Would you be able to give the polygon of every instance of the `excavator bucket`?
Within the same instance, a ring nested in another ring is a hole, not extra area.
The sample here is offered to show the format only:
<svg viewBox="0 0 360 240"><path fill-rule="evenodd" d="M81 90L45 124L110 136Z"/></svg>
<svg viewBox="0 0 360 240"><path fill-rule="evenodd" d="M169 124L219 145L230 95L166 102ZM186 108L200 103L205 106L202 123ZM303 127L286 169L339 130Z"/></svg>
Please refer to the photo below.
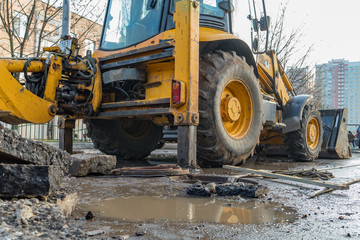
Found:
<svg viewBox="0 0 360 240"><path fill-rule="evenodd" d="M323 137L323 141L321 151L319 155L320 158L324 158L345 159L350 158L352 155L348 139L348 133L346 125L347 121L348 111L347 107L342 109L334 109L318 110L320 111L323 124L323 131L324 129Z"/></svg>

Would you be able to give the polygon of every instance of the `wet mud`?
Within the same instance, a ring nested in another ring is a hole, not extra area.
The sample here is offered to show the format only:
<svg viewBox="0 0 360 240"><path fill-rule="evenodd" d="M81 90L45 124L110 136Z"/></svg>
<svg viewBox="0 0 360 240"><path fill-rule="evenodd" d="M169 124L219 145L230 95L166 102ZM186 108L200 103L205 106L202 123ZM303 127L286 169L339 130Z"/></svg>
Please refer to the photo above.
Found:
<svg viewBox="0 0 360 240"><path fill-rule="evenodd" d="M85 232L101 230L94 238L145 239L341 239L360 239L360 183L351 185L349 190L339 190L319 196L313 199L309 198L314 192L321 189L320 187L280 180L269 180L255 177L250 179L269 188L269 192L266 196L256 199L248 199L237 196L223 197L194 198L186 195L186 188L191 184L180 181L175 181L165 177L155 178L109 177L87 177L85 178L69 178L66 182L66 187L77 191L80 201L71 219L74 223L82 226ZM251 159L243 166L254 169L287 170L338 168L331 171L336 177L326 182L341 183L360 177L360 166L347 168L346 166L360 164L360 154L356 152L350 160L334 160L320 159L310 163L294 162L284 159L274 158L270 159ZM222 169L203 169L203 174L238 175L240 173ZM84 219L89 210L96 216L91 221Z"/></svg>
<svg viewBox="0 0 360 240"><path fill-rule="evenodd" d="M285 207L278 203L271 203L241 200L243 201L217 199L213 198L187 197L167 197L145 196L129 196L121 198L113 199L83 204L78 207L86 211L91 211L100 218L133 222L140 222L153 220L160 221L165 219L170 222L183 222L198 223L205 222L229 224L253 224L276 223L294 222L297 217L296 211L291 208Z"/></svg>

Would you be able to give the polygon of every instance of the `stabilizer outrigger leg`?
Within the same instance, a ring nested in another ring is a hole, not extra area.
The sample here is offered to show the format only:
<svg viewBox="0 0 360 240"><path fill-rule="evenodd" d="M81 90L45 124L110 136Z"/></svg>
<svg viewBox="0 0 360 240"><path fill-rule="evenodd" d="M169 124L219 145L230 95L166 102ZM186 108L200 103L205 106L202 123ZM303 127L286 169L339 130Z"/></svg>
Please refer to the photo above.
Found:
<svg viewBox="0 0 360 240"><path fill-rule="evenodd" d="M196 139L197 126L199 121L198 104L199 74L199 3L195 0L189 1L178 1L176 4L176 10L174 14L174 20L176 24L175 33L175 80L178 81L187 86L188 91L185 92L185 104L178 108L178 112L175 117L175 124L178 125L178 164L182 167L188 167L192 168L197 167L196 158L196 148L197 144Z"/></svg>
<svg viewBox="0 0 360 240"><path fill-rule="evenodd" d="M75 127L75 119L71 119L62 117L59 117L58 123L59 131L59 148L66 151L71 154L73 154L73 131Z"/></svg>

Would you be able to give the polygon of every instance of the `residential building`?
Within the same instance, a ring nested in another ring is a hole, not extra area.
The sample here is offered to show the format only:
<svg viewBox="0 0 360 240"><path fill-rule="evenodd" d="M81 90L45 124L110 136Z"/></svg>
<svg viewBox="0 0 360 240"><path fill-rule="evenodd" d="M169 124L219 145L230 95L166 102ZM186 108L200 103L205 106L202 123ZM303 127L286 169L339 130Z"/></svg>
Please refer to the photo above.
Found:
<svg viewBox="0 0 360 240"><path fill-rule="evenodd" d="M58 45L61 36L62 16L62 8L51 7L47 10L47 3L42 1L36 1L36 7L32 9L33 3L31 2L27 3L22 1L18 2L14 1L13 6L13 11L9 13L12 19L10 24L0 24L0 41L1 45L0 52L0 57L11 57L11 45L14 45L14 56L19 58L20 52L20 46L23 41L24 37L26 37L26 39L22 57L30 57L37 56L42 52L42 48ZM99 45L102 25L78 14L72 13L71 16L71 36L79 38L79 44L81 47L79 53L84 56L87 50L94 52L95 48ZM11 33L14 37L10 40L7 27L13 25L13 28L10 29ZM1 15L6 17L5 12L4 11ZM30 24L27 22L31 19Z"/></svg>
<svg viewBox="0 0 360 240"><path fill-rule="evenodd" d="M316 65L316 84L321 86L323 95L322 100L323 105L328 108L348 108L348 124L356 124L360 123L360 62L353 62L343 59L335 59L327 63Z"/></svg>

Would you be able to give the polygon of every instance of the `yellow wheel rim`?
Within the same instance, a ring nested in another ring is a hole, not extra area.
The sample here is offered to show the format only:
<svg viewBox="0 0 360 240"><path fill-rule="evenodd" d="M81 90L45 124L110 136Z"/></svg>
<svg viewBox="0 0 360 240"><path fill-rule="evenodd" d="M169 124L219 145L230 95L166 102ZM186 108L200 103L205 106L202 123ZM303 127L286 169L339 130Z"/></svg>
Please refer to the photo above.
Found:
<svg viewBox="0 0 360 240"><path fill-rule="evenodd" d="M222 93L221 98L220 113L221 111L222 122L226 131L232 138L239 139L243 138L247 134L250 129L253 116L253 105L251 96L250 92L248 88L243 82L239 80L233 79L226 85Z"/></svg>
<svg viewBox="0 0 360 240"><path fill-rule="evenodd" d="M314 118L311 118L307 127L307 139L308 145L310 148L312 150L316 148L319 142L320 134L320 128L319 123L317 119L313 117Z"/></svg>

